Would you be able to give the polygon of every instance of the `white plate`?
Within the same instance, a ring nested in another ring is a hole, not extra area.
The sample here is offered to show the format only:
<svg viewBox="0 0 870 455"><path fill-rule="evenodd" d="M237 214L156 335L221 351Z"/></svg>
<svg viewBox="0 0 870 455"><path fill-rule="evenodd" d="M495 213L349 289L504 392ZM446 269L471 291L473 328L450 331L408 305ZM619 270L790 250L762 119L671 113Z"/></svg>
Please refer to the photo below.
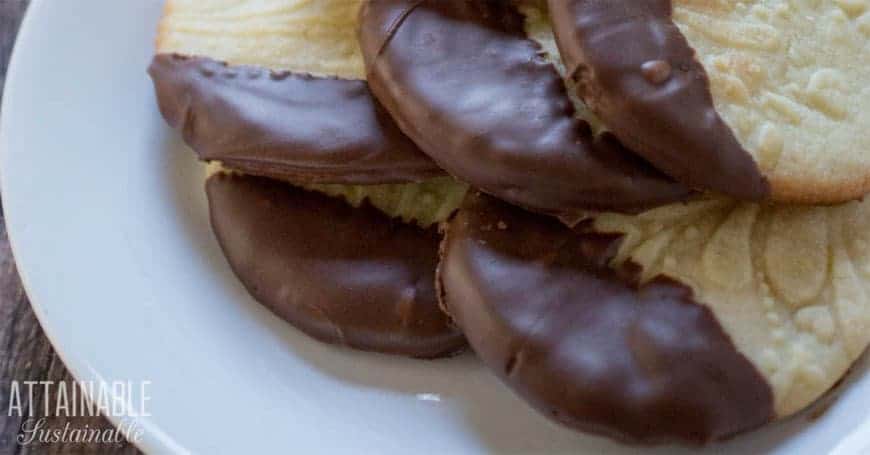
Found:
<svg viewBox="0 0 870 455"><path fill-rule="evenodd" d="M200 166L160 120L145 71L162 2L155 0L34 1L25 21L9 74L2 119L2 192L7 222L19 268L36 313L56 349L78 380L151 380L149 417L136 419L147 431L140 447L150 452L241 453L454 453L513 452L630 453L638 450L562 429L536 415L479 365L471 354L444 361L416 361L352 352L312 342L254 303L232 275L209 231ZM713 448L718 453L855 453L870 449L870 377L862 366L840 390L843 396L820 418L812 421L805 415ZM651 453L673 453L668 448Z"/></svg>

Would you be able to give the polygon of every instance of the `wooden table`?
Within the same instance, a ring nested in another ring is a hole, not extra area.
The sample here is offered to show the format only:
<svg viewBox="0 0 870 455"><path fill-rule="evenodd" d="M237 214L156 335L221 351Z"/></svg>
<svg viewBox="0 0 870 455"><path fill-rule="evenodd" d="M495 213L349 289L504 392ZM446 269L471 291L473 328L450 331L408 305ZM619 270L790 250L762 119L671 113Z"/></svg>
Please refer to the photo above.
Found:
<svg viewBox="0 0 870 455"><path fill-rule="evenodd" d="M22 287L10 249L1 206L0 208L0 455L13 454L135 454L140 453L128 443L118 444L63 444L19 445L17 439L22 423L31 418L45 417L40 410L45 399L53 401L53 396L45 397L40 391L34 394L35 415L20 417L7 417L9 406L10 389L12 381L66 381L71 384L73 379L49 343L37 321ZM29 0L0 0L0 100L10 54L18 28ZM48 428L62 428L69 422L71 428L111 428L110 423L101 417L46 417L46 423Z"/></svg>

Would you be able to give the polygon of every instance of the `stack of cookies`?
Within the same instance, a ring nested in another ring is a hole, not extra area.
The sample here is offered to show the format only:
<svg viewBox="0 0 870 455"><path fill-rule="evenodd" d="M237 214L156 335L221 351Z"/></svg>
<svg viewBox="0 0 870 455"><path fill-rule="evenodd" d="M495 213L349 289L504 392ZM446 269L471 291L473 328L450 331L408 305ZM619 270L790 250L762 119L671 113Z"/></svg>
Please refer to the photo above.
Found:
<svg viewBox="0 0 870 455"><path fill-rule="evenodd" d="M500 379L539 411L565 426L630 442L701 444L733 436L803 410L838 382L870 341L870 202L860 202L870 183L870 1L715 0L168 0L151 71L162 115L208 166L206 185L213 229L233 270L254 298L313 338L358 349L423 358L449 356L469 346Z"/></svg>

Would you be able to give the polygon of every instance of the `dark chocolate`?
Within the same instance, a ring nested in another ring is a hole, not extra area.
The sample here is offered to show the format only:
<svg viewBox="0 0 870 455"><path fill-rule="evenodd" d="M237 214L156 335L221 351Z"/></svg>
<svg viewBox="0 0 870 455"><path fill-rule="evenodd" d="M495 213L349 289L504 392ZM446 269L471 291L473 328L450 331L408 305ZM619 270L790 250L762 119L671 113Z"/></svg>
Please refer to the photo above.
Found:
<svg viewBox="0 0 870 455"><path fill-rule="evenodd" d="M709 309L695 301L689 287L663 277L639 286L636 266L614 271L609 265L618 248L620 236L574 231L551 219L526 212L479 193L469 195L455 218L449 223L438 273L443 305L465 332L470 344L485 363L512 388L544 414L567 426L632 442L698 444L727 437L757 427L771 420L774 414L771 387L745 356L741 355Z"/></svg>
<svg viewBox="0 0 870 455"><path fill-rule="evenodd" d="M562 57L576 84L578 93L600 117L604 123L621 141L667 174L694 188L714 190L743 200L761 200L769 197L770 187L754 159L743 147L715 109L708 76L686 39L672 20L671 0L548 0L555 33Z"/></svg>
<svg viewBox="0 0 870 455"><path fill-rule="evenodd" d="M279 181L258 177L218 174L208 179L207 188L213 229L232 268L253 297L279 316L316 339L358 349L425 358L445 356L461 350L465 344L463 336L438 306L433 283L440 237L434 229L427 230L393 220L370 206L355 208L337 199L299 189Z"/></svg>
<svg viewBox="0 0 870 455"><path fill-rule="evenodd" d="M421 181L444 173L402 133L384 110L371 95L365 81L316 77L249 66L231 66L206 58L162 54L155 57L149 69L153 80L161 112L171 126L182 131L184 139L204 161L220 161L227 167L249 173L305 183L376 184Z"/></svg>
<svg viewBox="0 0 870 455"><path fill-rule="evenodd" d="M523 18L510 1L434 0L379 0L366 2L361 11L360 39L371 89L407 135L455 177L507 201L542 213L570 217L586 210L634 211L686 198L688 189L667 178L608 136L595 139L586 123L575 118L575 111L559 73L542 56L541 46L526 37Z"/></svg>

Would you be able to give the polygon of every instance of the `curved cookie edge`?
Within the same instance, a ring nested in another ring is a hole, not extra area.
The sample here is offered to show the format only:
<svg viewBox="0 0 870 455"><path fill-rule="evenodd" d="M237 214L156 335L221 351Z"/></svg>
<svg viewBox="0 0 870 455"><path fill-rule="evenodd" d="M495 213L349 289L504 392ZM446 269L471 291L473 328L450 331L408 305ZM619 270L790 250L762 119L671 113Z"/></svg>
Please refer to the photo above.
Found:
<svg viewBox="0 0 870 455"><path fill-rule="evenodd" d="M212 229L231 268L251 295L272 312L311 337L323 342L362 350L420 358L435 358L451 356L464 350L466 345L463 335L439 308L434 289L434 277L439 239L434 229L424 229L392 219L366 204L355 208L338 199L263 178L219 172L208 178L206 185ZM289 212L299 212L295 218Z"/></svg>
<svg viewBox="0 0 870 455"><path fill-rule="evenodd" d="M763 200L771 197L770 185L753 157L737 140L734 134L715 109L706 71L686 39L673 22L671 1L548 0L549 8L558 45L569 72L575 81L578 94L620 139L666 173L694 188L712 190L743 200Z"/></svg>
<svg viewBox="0 0 870 455"><path fill-rule="evenodd" d="M774 419L770 385L746 357L738 351L708 308L693 301L689 288L666 279L629 291L637 271L626 269L616 274L607 267L618 236L590 237L577 241L583 234L536 215L527 214L488 197L470 194L462 210L451 220L442 244L437 278L443 305L466 333L470 343L481 358L507 384L548 417L573 428L634 443L667 443L702 444L754 429ZM591 291L571 309L571 302L548 300L540 295L578 297L577 279L614 293L610 297ZM620 293L642 301L620 307L612 303ZM631 308L649 313L632 317ZM547 284L530 291L530 283ZM596 342L601 345L590 350L589 345Z"/></svg>

